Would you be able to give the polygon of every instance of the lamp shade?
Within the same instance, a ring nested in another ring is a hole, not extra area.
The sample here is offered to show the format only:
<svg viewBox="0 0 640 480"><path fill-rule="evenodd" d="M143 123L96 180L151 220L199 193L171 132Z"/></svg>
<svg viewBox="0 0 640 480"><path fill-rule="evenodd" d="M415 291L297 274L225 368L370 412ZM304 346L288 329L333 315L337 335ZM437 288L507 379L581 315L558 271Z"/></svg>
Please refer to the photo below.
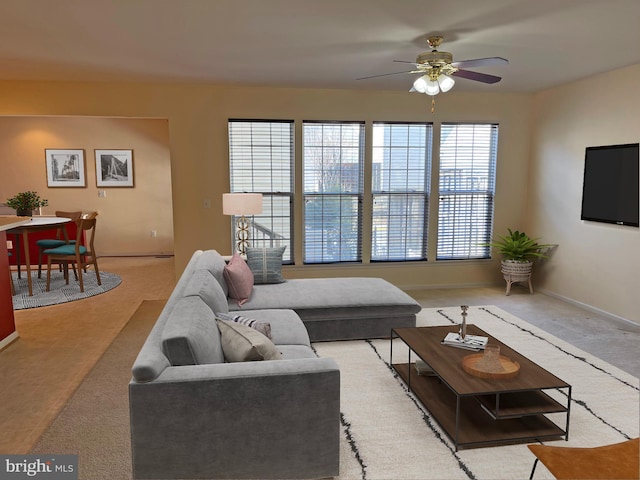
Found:
<svg viewBox="0 0 640 480"><path fill-rule="evenodd" d="M223 214L228 215L253 215L262 213L263 207L262 194L250 193L225 193L223 196Z"/></svg>

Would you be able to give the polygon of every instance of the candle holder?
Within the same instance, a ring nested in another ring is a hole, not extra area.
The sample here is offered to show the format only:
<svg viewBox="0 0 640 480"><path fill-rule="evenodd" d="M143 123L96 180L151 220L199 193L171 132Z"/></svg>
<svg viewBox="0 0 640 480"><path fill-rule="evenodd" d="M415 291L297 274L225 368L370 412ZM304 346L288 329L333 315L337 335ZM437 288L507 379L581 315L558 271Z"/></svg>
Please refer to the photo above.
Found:
<svg viewBox="0 0 640 480"><path fill-rule="evenodd" d="M459 331L459 336L462 341L464 341L466 336L467 325L466 323L467 311L469 307L465 305L463 305L462 307L461 305L462 314L461 312L462 318L462 320L461 325Z"/></svg>

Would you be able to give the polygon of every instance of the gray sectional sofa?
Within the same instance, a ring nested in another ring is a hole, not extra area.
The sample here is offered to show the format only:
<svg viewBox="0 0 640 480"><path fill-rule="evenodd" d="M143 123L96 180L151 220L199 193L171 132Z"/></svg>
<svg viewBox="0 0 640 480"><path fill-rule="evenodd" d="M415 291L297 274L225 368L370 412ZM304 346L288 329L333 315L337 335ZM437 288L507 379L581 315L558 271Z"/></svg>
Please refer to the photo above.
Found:
<svg viewBox="0 0 640 480"><path fill-rule="evenodd" d="M314 341L388 336L391 326L415 325L415 314L421 307L397 288L379 279L331 279L291 280L277 285L256 285L250 299L241 308L227 296L228 290L223 274L225 261L216 251L195 252L134 362L129 391L133 478L324 478L339 475L340 411L340 372L334 359L317 357L311 346L309 331ZM230 306L243 316L270 324L272 341L282 358L273 360L228 362L215 314L228 312Z"/></svg>

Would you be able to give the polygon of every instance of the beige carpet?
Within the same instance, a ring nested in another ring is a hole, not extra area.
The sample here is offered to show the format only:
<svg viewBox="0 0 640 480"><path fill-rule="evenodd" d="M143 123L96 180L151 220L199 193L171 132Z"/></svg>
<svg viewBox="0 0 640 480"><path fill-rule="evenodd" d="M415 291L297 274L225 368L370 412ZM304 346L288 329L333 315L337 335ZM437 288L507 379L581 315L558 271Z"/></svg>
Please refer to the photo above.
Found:
<svg viewBox="0 0 640 480"><path fill-rule="evenodd" d="M130 320L78 388L65 407L33 448L32 453L79 454L79 478L101 480L111 479L116 480L131 478L131 471L128 399L128 384L131 376L130 370L137 354L166 301L155 300L142 302Z"/></svg>
<svg viewBox="0 0 640 480"><path fill-rule="evenodd" d="M341 479L495 479L528 478L534 458L524 445L518 445L455 451L436 423L393 374L388 365L389 340L318 343L314 346L320 355L333 357L340 364L342 381L341 409L344 434L341 445ZM80 479L130 479L130 464L127 391L131 365L163 302L144 302L33 449L32 453L78 453ZM618 442L638 435L640 405L638 379L568 344L493 306L470 308L468 322L476 324L573 385L571 415L570 440L553 442L561 446L592 446ZM459 308L424 309L419 316L419 325L451 324L460 321ZM546 470L539 466L535 478L551 478ZM394 348L394 357L404 355L399 343Z"/></svg>

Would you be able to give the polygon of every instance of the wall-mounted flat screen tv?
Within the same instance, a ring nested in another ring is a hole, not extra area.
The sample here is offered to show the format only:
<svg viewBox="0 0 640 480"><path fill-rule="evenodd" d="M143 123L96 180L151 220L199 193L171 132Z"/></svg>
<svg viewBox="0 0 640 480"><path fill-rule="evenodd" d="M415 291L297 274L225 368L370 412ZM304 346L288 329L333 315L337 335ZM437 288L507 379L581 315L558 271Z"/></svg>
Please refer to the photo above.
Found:
<svg viewBox="0 0 640 480"><path fill-rule="evenodd" d="M581 220L611 223L620 225L639 226L639 209L640 203L639 192L640 178L639 174L640 154L639 143L631 144L591 147L586 147Z"/></svg>

